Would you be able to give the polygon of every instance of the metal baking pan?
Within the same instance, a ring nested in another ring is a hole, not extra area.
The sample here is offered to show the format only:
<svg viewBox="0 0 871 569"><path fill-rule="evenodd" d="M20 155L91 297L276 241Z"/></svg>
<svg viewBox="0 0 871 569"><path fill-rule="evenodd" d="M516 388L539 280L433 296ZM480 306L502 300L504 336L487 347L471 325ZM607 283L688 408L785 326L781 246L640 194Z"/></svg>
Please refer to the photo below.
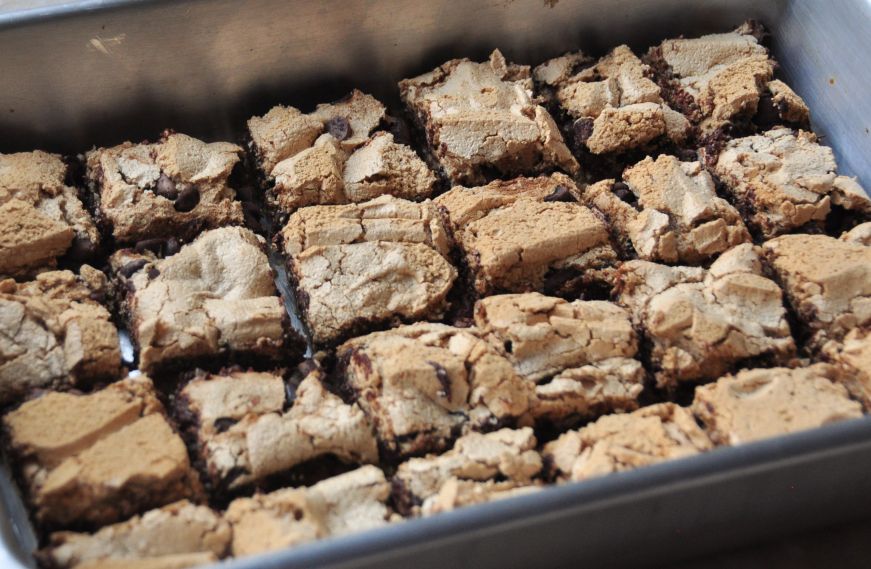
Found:
<svg viewBox="0 0 871 569"><path fill-rule="evenodd" d="M600 53L622 42L642 50L666 37L729 30L748 17L762 21L772 33L772 47L785 79L810 104L814 128L835 151L841 170L871 188L871 105L869 101L871 42L871 1L754 0L466 0L460 3L447 0L175 0L33 0L0 4L0 151L43 149L72 154L123 140L153 137L165 125L208 139L240 139L246 118L281 102L307 109L359 87L396 106L398 80L427 70L447 59L462 56L482 58L495 46L520 63L536 63L570 49ZM267 555L229 562L232 568L329 568L565 567L579 564L634 567L656 566L868 515L871 501L871 417L584 482ZM30 567L35 540L19 496L5 468L0 473L0 568Z"/></svg>

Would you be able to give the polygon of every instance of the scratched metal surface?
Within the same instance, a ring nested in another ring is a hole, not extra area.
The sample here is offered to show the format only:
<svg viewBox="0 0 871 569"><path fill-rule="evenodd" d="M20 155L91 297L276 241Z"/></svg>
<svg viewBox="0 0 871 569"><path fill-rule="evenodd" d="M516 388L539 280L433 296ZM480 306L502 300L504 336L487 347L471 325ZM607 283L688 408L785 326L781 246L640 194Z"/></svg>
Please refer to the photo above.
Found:
<svg viewBox="0 0 871 569"><path fill-rule="evenodd" d="M623 41L640 49L677 33L691 35L728 29L749 16L762 20L773 31L773 48L787 80L808 102L814 114L814 127L835 150L843 170L871 186L868 92L871 80L866 63L871 55L871 0L825 3L812 0L659 0L642 2L627 0L467 0L463 2L402 0L176 0L65 1L55 0L0 0L0 152L38 148L74 154L94 145L151 137L167 126L207 138L238 138L246 118L280 102L307 108L358 87L396 104L396 80L424 71L452 56L484 57L495 46L519 62L534 63L573 48L599 53ZM236 563L237 567L449 567L559 566L563 563L637 567L665 562L851 518L871 510L871 421L865 420L595 481L395 527ZM0 568L33 565L29 552L36 544L23 506L6 470L0 470Z"/></svg>

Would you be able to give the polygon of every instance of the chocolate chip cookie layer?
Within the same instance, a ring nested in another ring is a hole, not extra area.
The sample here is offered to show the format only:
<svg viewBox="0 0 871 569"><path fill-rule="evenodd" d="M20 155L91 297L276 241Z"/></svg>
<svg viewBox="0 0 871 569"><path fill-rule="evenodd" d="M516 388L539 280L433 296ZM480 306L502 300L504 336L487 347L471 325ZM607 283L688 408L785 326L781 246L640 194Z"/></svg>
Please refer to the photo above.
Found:
<svg viewBox="0 0 871 569"><path fill-rule="evenodd" d="M51 271L42 273L33 281L17 283L11 279L0 280L0 404L9 403L37 388L53 389L85 386L96 381L117 379L121 372L121 359L118 334L108 310L98 301L106 297L109 287L104 273L84 264L77 275L69 271Z"/></svg>
<svg viewBox="0 0 871 569"><path fill-rule="evenodd" d="M315 369L296 387L293 401L287 401L287 386L279 374L235 371L220 375L207 375L195 378L182 388L179 395L180 415L192 418L198 452L215 492L231 491L263 481L268 477L283 473L307 461L325 456L334 456L347 463L378 463L378 451L371 424L361 409L355 404L347 404L324 387L322 371Z"/></svg>
<svg viewBox="0 0 871 569"><path fill-rule="evenodd" d="M441 318L447 307L447 296L457 277L457 271L449 262L450 238L437 207L431 202L415 203L387 195L364 203L338 206L315 206L301 209L291 216L281 233L284 250L288 257L289 272L296 284L304 316L316 345L328 345L356 333L371 331L387 324L421 319L432 320Z"/></svg>
<svg viewBox="0 0 871 569"><path fill-rule="evenodd" d="M496 181L484 186L470 188L459 186L436 198L435 202L447 211L455 238L474 281L475 292L482 296L500 292L524 292L533 291L570 296L579 294L586 298L608 297L618 256L611 244L607 226L595 212L575 201L580 192L572 180L561 173L534 178L519 178L509 181Z"/></svg>
<svg viewBox="0 0 871 569"><path fill-rule="evenodd" d="M640 147L650 147L663 142L683 144L689 136L691 128L687 118L667 105L662 98L660 87L650 78L651 70L624 44L595 62L578 51L550 60L535 68L534 78L546 97L572 120L571 130L576 144L594 154L617 153Z"/></svg>
<svg viewBox="0 0 871 569"><path fill-rule="evenodd" d="M92 526L117 522L137 513L185 498L199 499L201 492L197 475L191 467L185 445L167 421L151 380L145 376L136 376L114 383L89 395L51 392L26 402L2 418L11 453L16 459L38 522L52 528Z"/></svg>
<svg viewBox="0 0 871 569"><path fill-rule="evenodd" d="M431 153L453 184L481 184L494 177L509 177L534 174L560 169L569 173L576 173L579 167L566 145L554 120L533 96L532 74L529 67L509 63L497 49L486 62L478 63L465 59L451 60L432 71L399 83L401 97L425 135Z"/></svg>
<svg viewBox="0 0 871 569"><path fill-rule="evenodd" d="M160 259L150 251L120 250L112 256L111 263L122 289L126 291L123 308L139 353L139 367L146 372L194 364L216 366L223 361L256 357L260 365L292 358L302 351L301 340L290 330L288 316L275 288L272 270L268 263L263 240L246 228L228 227L205 232L174 255Z"/></svg>
<svg viewBox="0 0 871 569"><path fill-rule="evenodd" d="M444 450L454 438L466 430L489 430L503 423L508 423L523 415L528 409L533 386L517 374L509 361L473 329L462 329L439 324L419 323L352 339L340 346L337 353L344 379L356 395L358 403L373 422L379 441L388 454L406 456Z"/></svg>
<svg viewBox="0 0 871 569"><path fill-rule="evenodd" d="M775 282L763 276L762 264L755 248L749 244L743 244L724 253L708 269L689 267L670 267L645 261L625 262L618 271L618 302L629 310L635 323L644 333L651 344L649 358L660 386L672 386L681 381L715 379L739 366L787 363L795 354L796 347L787 320L780 289Z"/></svg>
<svg viewBox="0 0 871 569"><path fill-rule="evenodd" d="M87 178L96 203L100 220L118 243L131 244L145 239L174 237L183 241L191 239L203 230L243 223L242 206L228 180L242 153L242 148L226 142L206 143L190 136L166 131L156 143L124 143L114 147L94 149L87 153Z"/></svg>
<svg viewBox="0 0 871 569"><path fill-rule="evenodd" d="M101 239L96 226L80 200L76 189L66 184L67 166L59 156L38 151L0 155L0 277L29 275L40 269L56 267L58 258L67 255L71 261L89 261L97 251Z"/></svg>
<svg viewBox="0 0 871 569"><path fill-rule="evenodd" d="M698 161L682 162L673 156L660 155L655 161L649 157L624 170L623 181L605 180L584 188L582 199L585 204L603 213L616 237L628 254L640 259L668 263L698 264L742 243L750 241L750 236L737 210L726 201L716 195L714 180Z"/></svg>

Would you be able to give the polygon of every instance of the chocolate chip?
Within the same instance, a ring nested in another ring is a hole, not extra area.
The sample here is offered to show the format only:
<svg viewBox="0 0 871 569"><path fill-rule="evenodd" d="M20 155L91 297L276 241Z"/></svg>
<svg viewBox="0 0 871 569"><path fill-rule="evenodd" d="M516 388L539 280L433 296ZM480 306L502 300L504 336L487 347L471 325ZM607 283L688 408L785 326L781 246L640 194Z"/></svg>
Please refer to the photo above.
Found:
<svg viewBox="0 0 871 569"><path fill-rule="evenodd" d="M164 253L165 256L170 256L176 254L180 249L180 243L175 237L171 237L166 240L166 243Z"/></svg>
<svg viewBox="0 0 871 569"><path fill-rule="evenodd" d="M134 246L134 251L141 253L149 251L159 255L166 242L166 240L162 238L151 238L149 239L144 239L137 242Z"/></svg>
<svg viewBox="0 0 871 569"><path fill-rule="evenodd" d="M154 268L153 266L148 269L147 273L148 279L152 280L156 278L160 275L160 271L155 267Z"/></svg>
<svg viewBox="0 0 871 569"><path fill-rule="evenodd" d="M76 235L73 240L67 253L70 259L74 261L83 261L91 259L96 252L96 247L89 237L86 235Z"/></svg>
<svg viewBox="0 0 871 569"><path fill-rule="evenodd" d="M350 137L352 132L351 126L349 121L346 117L336 116L329 120L326 125L327 132L339 141L343 141Z"/></svg>
<svg viewBox="0 0 871 569"><path fill-rule="evenodd" d="M165 198L173 201L177 199L179 195L179 192L175 183L165 174L161 173L161 174L157 181L154 193Z"/></svg>
<svg viewBox="0 0 871 569"><path fill-rule="evenodd" d="M214 422L214 427L218 433L222 433L226 431L238 422L237 420L232 418L226 417L217 418Z"/></svg>
<svg viewBox="0 0 871 569"><path fill-rule="evenodd" d="M148 262L146 259L136 259L138 260L131 261L122 266L118 271L124 278L129 278L135 273L144 267Z"/></svg>
<svg viewBox="0 0 871 569"><path fill-rule="evenodd" d="M613 185L612 190L615 195L623 201L634 205L637 201L637 196L634 194L626 183L621 181L618 181Z"/></svg>
<svg viewBox="0 0 871 569"><path fill-rule="evenodd" d="M442 394L446 399L451 400L451 381L446 369L439 363L431 361L427 361L428 364L434 368L438 380L442 387L440 394Z"/></svg>
<svg viewBox="0 0 871 569"><path fill-rule="evenodd" d="M770 93L766 93L761 96L757 108L757 112L754 120L759 127L764 130L768 130L783 123L781 116L781 111Z"/></svg>
<svg viewBox="0 0 871 569"><path fill-rule="evenodd" d="M585 144L592 134L594 122L592 118L583 118L576 120L572 127L573 132L576 143L579 145Z"/></svg>
<svg viewBox="0 0 871 569"><path fill-rule="evenodd" d="M551 194L543 198L543 201L548 202L575 202L576 200L574 196L566 186L562 185L557 185Z"/></svg>
<svg viewBox="0 0 871 569"><path fill-rule="evenodd" d="M179 193L174 205L175 210L181 212L188 212L194 209L198 204L200 200L200 194L198 188L192 185L185 185Z"/></svg>
<svg viewBox="0 0 871 569"><path fill-rule="evenodd" d="M683 162L692 162L698 160L698 155L696 150L692 149L679 149L676 153L679 160Z"/></svg>
<svg viewBox="0 0 871 569"><path fill-rule="evenodd" d="M316 360L312 359L307 359L300 363L297 368L300 374L304 377L308 375L312 372L316 370L320 367Z"/></svg>

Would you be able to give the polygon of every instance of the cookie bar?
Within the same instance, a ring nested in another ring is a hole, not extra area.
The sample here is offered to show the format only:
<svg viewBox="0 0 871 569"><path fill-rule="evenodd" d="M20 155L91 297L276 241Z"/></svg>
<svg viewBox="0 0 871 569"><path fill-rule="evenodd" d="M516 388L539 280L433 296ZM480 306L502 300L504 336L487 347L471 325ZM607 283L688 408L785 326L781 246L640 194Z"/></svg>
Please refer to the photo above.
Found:
<svg viewBox="0 0 871 569"><path fill-rule="evenodd" d="M440 324L420 323L358 337L338 347L337 355L345 382L355 392L358 404L372 420L381 445L388 453L404 457L443 450L463 430L487 430L520 417L527 411L532 394L531 385L514 371L511 363L473 329L462 329Z"/></svg>
<svg viewBox="0 0 871 569"><path fill-rule="evenodd" d="M89 395L50 392L27 402L4 416L3 423L11 453L16 457L38 521L48 527L75 527L107 524L125 519L136 513L186 498L199 498L200 490L197 474L191 467L185 445L167 421L151 380L143 375L119 381Z"/></svg>
<svg viewBox="0 0 871 569"><path fill-rule="evenodd" d="M325 388L321 370L315 369L297 385L293 401L288 400L288 386L280 374L234 371L219 375L206 375L193 379L182 388L177 399L182 416L189 417L196 435L196 447L214 491L231 491L263 481L268 477L287 472L294 467L319 457L334 456L347 463L378 463L378 449L369 420L357 405L345 403Z"/></svg>
<svg viewBox="0 0 871 569"><path fill-rule="evenodd" d="M608 297L604 290L609 291L618 255L611 244L607 225L591 210L575 201L580 192L570 177L560 174L533 178L519 178L509 181L496 181L484 186L471 188L459 186L436 198L435 202L447 211L454 236L474 281L475 292L482 296L500 292L525 292L534 291L567 296Z"/></svg>
<svg viewBox="0 0 871 569"><path fill-rule="evenodd" d="M716 159L712 169L723 182L725 191L729 193L744 214L749 225L766 239L808 227L822 229L825 221L845 210L855 217L868 219L871 214L871 200L854 179L838 174L834 154L830 148L819 144L815 135L808 132L780 128L760 134L729 141Z"/></svg>
<svg viewBox="0 0 871 569"><path fill-rule="evenodd" d="M275 107L262 117L253 117L248 123L252 144L262 176L267 180L267 197L270 204L279 214L287 215L304 206L357 203L387 195L413 200L421 200L431 196L438 179L412 148L395 140L394 135L384 131L376 131L387 119L385 107L371 96L355 90L344 101L320 106L312 114L304 114L292 107Z"/></svg>
<svg viewBox="0 0 871 569"><path fill-rule="evenodd" d="M355 89L344 98L333 103L318 105L314 112L306 114L294 107L278 105L262 116L254 116L247 122L250 138L250 144L259 168L264 175L268 175L277 164L311 147L323 133L331 134L344 150L351 151L364 144L387 118L386 107L373 97Z"/></svg>
<svg viewBox="0 0 871 569"><path fill-rule="evenodd" d="M763 250L793 309L810 337L812 347L820 347L828 340L839 340L853 328L871 326L871 247L854 241L842 240L822 235L797 234L778 237L763 244Z"/></svg>
<svg viewBox="0 0 871 569"><path fill-rule="evenodd" d="M429 516L459 508L533 493L544 488L539 482L535 483L487 480L482 482L451 477L441 485L439 492L426 500L419 508L421 516Z"/></svg>
<svg viewBox="0 0 871 569"><path fill-rule="evenodd" d="M844 232L840 237L841 240L847 242L871 247L871 222L866 222L852 228L848 231Z"/></svg>
<svg viewBox="0 0 871 569"><path fill-rule="evenodd" d="M559 169L574 175L579 169L552 117L533 96L532 74L529 67L507 62L501 52L495 50L486 62L479 63L464 59L451 60L432 71L399 83L401 97L426 137L430 152L452 184L481 184L494 177L510 177L536 174Z"/></svg>
<svg viewBox="0 0 871 569"><path fill-rule="evenodd" d="M502 349L520 376L537 384L530 408L532 418L555 421L575 416L586 417L621 410L634 410L643 388L645 374L642 364L634 358L638 351L638 341L628 312L613 303L602 301L568 301L535 293L492 296L478 301L474 310L475 325L492 345Z"/></svg>
<svg viewBox="0 0 871 569"><path fill-rule="evenodd" d="M739 367L787 363L794 355L796 349L787 320L780 288L763 274L760 258L752 245L744 244L725 252L707 269L681 266L671 267L644 261L625 262L619 270L617 287L619 303L627 308L650 342L650 362L660 386L672 386L683 381L715 379Z"/></svg>
<svg viewBox="0 0 871 569"><path fill-rule="evenodd" d="M124 143L114 147L94 149L87 153L87 180L97 206L99 219L117 243L130 244L149 239L174 237L183 241L191 239L204 230L230 225L242 225L243 210L229 181L233 169L239 163L242 148L226 142L207 143L183 134L165 131L157 143Z"/></svg>
<svg viewBox="0 0 871 569"><path fill-rule="evenodd" d="M852 397L861 403L866 411L871 411L871 330L857 328L850 331L841 342L832 341L825 345L823 351L825 358L839 368L838 382L844 385Z"/></svg>
<svg viewBox="0 0 871 569"><path fill-rule="evenodd" d="M80 200L76 189L66 184L67 166L59 156L39 151L0 155L0 278L11 276L22 277L39 269L56 267L58 258L67 255L71 261L87 261L96 253L100 244L100 236L93 221Z"/></svg>
<svg viewBox="0 0 871 569"><path fill-rule="evenodd" d="M296 285L303 314L316 345L328 345L357 333L370 331L394 322L440 319L447 308L447 297L457 277L457 270L449 263L450 237L438 209L432 202L415 203L387 195L364 203L335 206L315 206L301 209L292 215L281 233L282 245L288 258L289 272Z"/></svg>
<svg viewBox="0 0 871 569"><path fill-rule="evenodd" d="M149 251L121 250L112 255L111 263L126 295L122 306L138 350L140 369L149 372L197 363L203 365L228 359L258 357L260 362L281 361L301 351L301 341L290 331L287 314L275 287L272 270L268 263L263 240L247 229L235 226L207 231L173 255L161 259Z"/></svg>
<svg viewBox="0 0 871 569"><path fill-rule="evenodd" d="M550 60L535 68L533 77L550 102L570 118L574 143L595 155L607 153L621 153L631 149L654 146L658 143L684 144L692 129L687 118L664 103L660 87L650 78L651 70L625 45L621 45L595 62L580 52L570 53Z"/></svg>
<svg viewBox="0 0 871 569"><path fill-rule="evenodd" d="M737 210L725 200L717 196L714 181L699 161L683 162L673 156L661 155L655 160L649 157L624 170L621 182L605 180L586 187L582 195L582 202L604 214L618 241L627 253L640 259L666 263L699 264L741 243L750 241L750 236Z"/></svg>
<svg viewBox="0 0 871 569"><path fill-rule="evenodd" d="M157 567L185 565L191 566L215 562L228 552L231 539L231 530L229 525L220 515L209 508L183 500L158 509L152 510L123 522L104 527L93 533L57 532L50 534L48 546L37 553L43 564L60 569L70 569L107 563L116 563L120 566L125 563L147 562Z"/></svg>
<svg viewBox="0 0 871 569"><path fill-rule="evenodd" d="M607 474L629 470L669 460L691 456L711 449L713 445L706 434L698 425L689 410L671 403L661 403L642 408L629 414L607 415L579 430L567 432L554 441L545 445L541 455L552 464L553 473L558 481L579 481Z"/></svg>
<svg viewBox="0 0 871 569"><path fill-rule="evenodd" d="M862 416L861 404L849 399L846 388L832 381L837 378L837 370L826 364L818 364L800 369L779 368L744 370L733 376L726 376L714 383L696 388L692 411L703 422L712 442L721 445L736 445L761 439L818 427L832 423Z"/></svg>
<svg viewBox="0 0 871 569"><path fill-rule="evenodd" d="M33 281L17 283L11 279L0 280L0 404L8 403L37 388L55 389L114 379L121 374L121 359L118 334L109 312L99 302L108 293L108 282L104 274L84 264L77 275L69 271L52 271L41 273Z"/></svg>
<svg viewBox="0 0 871 569"><path fill-rule="evenodd" d="M706 35L698 38L669 39L650 49L645 59L652 67L663 90L663 96L674 109L680 111L699 127L702 135L710 134L729 125L750 122L758 117L765 126L773 121L785 124L806 122L807 107L795 93L781 81L773 79L776 64L758 38L763 34L758 24L748 22L732 32Z"/></svg>
<svg viewBox="0 0 871 569"><path fill-rule="evenodd" d="M365 466L356 470L326 480L307 488L289 488L248 498L240 498L232 501L225 514L225 518L232 526L232 554L238 557L296 546L322 538L339 536L384 526L389 522L391 516L386 504L390 494L390 485L381 470L374 466Z"/></svg>
<svg viewBox="0 0 871 569"><path fill-rule="evenodd" d="M474 482L486 493L496 481L509 482L512 489L525 485L531 485L542 469L542 458L535 449L537 441L531 428L527 427L518 430L504 429L485 434L471 433L459 438L451 450L440 455L431 455L421 458L413 458L399 465L393 480L395 501L406 514L421 514L421 508L431 512L437 508L432 501L444 501L451 490L444 488L446 484L455 485L458 491L462 482ZM474 494L464 483L461 490L465 494Z"/></svg>

